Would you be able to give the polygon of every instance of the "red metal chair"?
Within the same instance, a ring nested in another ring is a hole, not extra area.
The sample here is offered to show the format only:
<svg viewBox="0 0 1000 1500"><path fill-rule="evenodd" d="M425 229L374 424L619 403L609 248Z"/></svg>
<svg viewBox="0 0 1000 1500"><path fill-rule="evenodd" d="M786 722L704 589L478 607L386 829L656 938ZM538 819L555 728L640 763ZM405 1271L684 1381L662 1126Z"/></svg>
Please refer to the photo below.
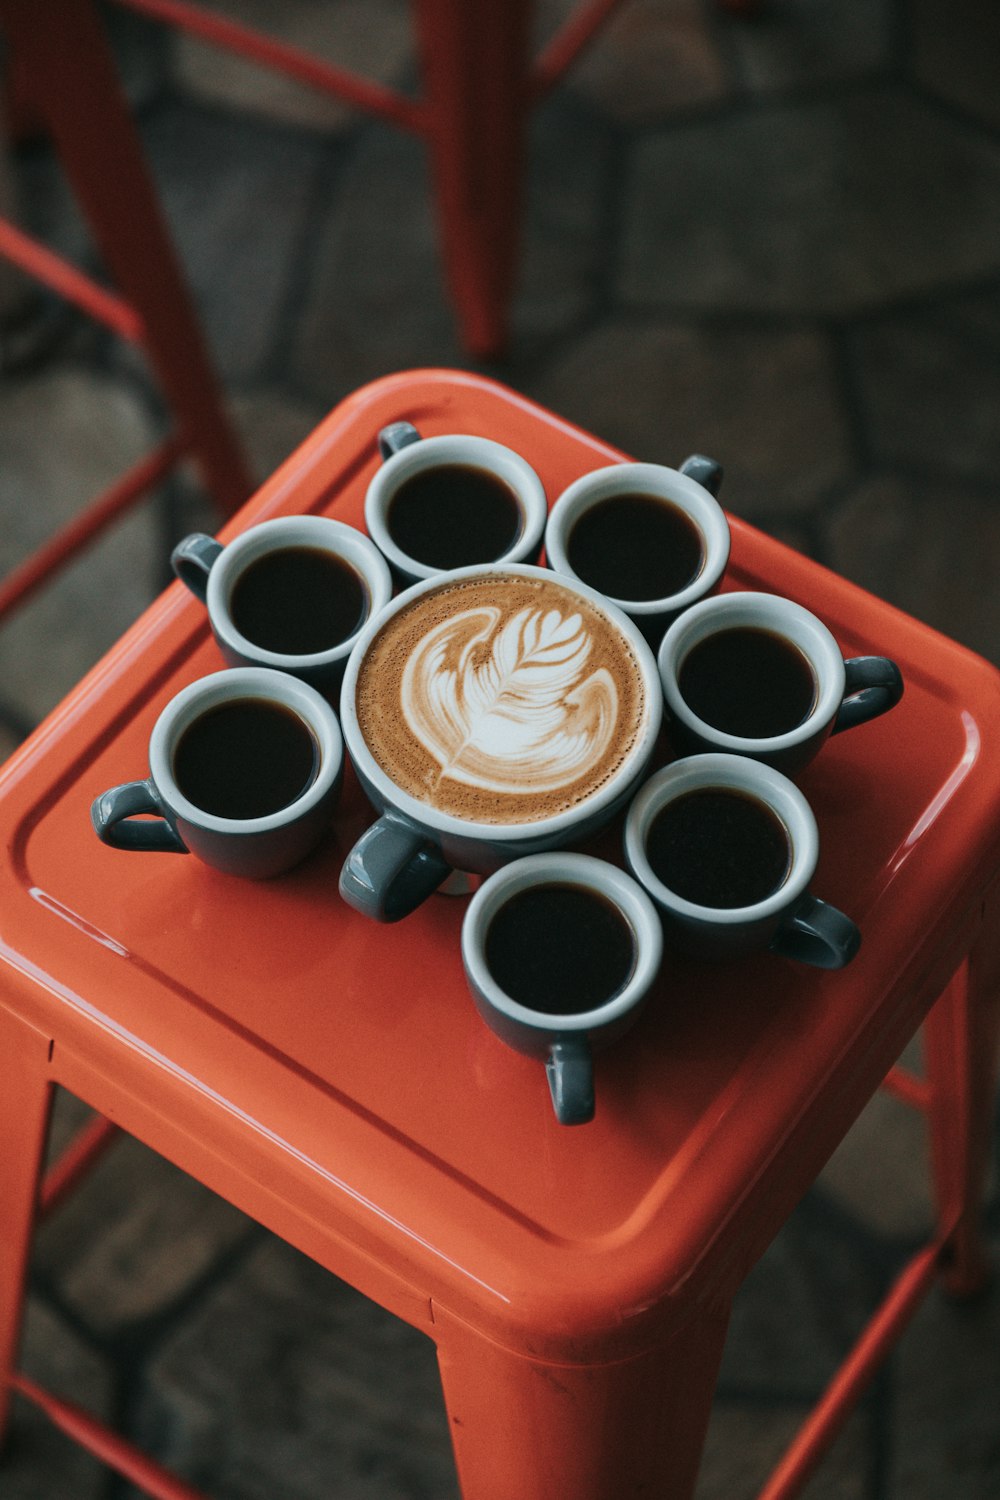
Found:
<svg viewBox="0 0 1000 1500"><path fill-rule="evenodd" d="M0 0L0 29L9 46L21 109L49 132L115 286L112 291L31 238L10 221L0 219L0 253L146 353L174 419L174 429L159 446L0 582L0 619L11 612L102 531L159 484L184 457L195 459L208 492L225 518L251 493L252 481L222 403L222 399L122 94L104 35L89 0L56 0L40 8L30 0Z"/></svg>
<svg viewBox="0 0 1000 1500"><path fill-rule="evenodd" d="M906 1266L763 1495L783 1500L797 1493L919 1300L939 1276L960 1292L976 1289L987 1272L978 1223L1000 1023L1000 694L997 673L979 658L734 518L730 586L775 588L816 610L848 653L886 652L902 665L907 693L893 714L831 742L801 779L821 825L823 894L857 919L865 939L855 962L831 974L765 956L713 970L671 958L639 1026L601 1058L595 1122L569 1131L555 1123L538 1064L509 1050L482 1025L466 993L458 949L463 900L437 897L401 924L380 929L338 901L336 872L372 812L350 778L327 845L288 877L262 884L232 880L190 860L118 853L98 844L88 822L92 796L142 769L151 722L179 685L220 665L201 607L175 584L10 762L0 779L3 919L0 952L0 1397L17 1391L160 1500L194 1494L82 1411L39 1390L15 1365L23 1290L52 1085L62 1085L435 1341L465 1500L620 1500L640 1494L690 1500L731 1305L742 1280L882 1082L927 1113L937 1217L931 1240ZM429 433L458 428L491 436L525 453L553 497L584 471L621 455L543 410L479 377L430 370L378 381L337 408L224 533L277 513L318 510L360 526L380 427L405 418ZM896 1072L893 1062L924 1023L926 1078ZM599 847L616 858L614 832Z"/></svg>

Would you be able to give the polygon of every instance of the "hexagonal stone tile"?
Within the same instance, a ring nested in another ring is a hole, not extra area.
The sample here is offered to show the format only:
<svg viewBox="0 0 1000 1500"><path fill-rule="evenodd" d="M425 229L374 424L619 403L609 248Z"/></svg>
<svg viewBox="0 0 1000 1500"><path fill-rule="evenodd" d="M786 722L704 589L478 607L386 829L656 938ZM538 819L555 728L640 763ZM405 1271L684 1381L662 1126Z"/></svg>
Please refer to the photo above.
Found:
<svg viewBox="0 0 1000 1500"><path fill-rule="evenodd" d="M997 85L1000 54L1000 13L996 6L977 0L953 0L945 9L935 0L913 0L910 23L913 37L913 67L916 78L939 97L991 126L1000 125L1000 90Z"/></svg>
<svg viewBox="0 0 1000 1500"><path fill-rule="evenodd" d="M307 263L307 283L289 352L293 377L312 400L331 404L358 386L395 369L425 364L463 365L464 357L458 343L454 317L446 299L425 150L421 142L375 126L357 143L315 228Z"/></svg>
<svg viewBox="0 0 1000 1500"><path fill-rule="evenodd" d="M135 394L124 385L88 370L68 367L0 386L0 449L5 457L0 470L0 574L6 572L154 446L155 428ZM54 706L154 597L160 540L153 503L148 498L0 626L0 674L4 698L33 722Z"/></svg>
<svg viewBox="0 0 1000 1500"><path fill-rule="evenodd" d="M107 1493L108 1471L102 1464L56 1429L37 1408L20 1397L15 1397L10 1431L0 1458L0 1490L5 1500L36 1500L50 1496L72 1496L74 1500L101 1500ZM81 1406L104 1421L112 1420L113 1383L110 1365L85 1343L38 1297L30 1297L26 1311L20 1363L26 1374L46 1389Z"/></svg>
<svg viewBox="0 0 1000 1500"><path fill-rule="evenodd" d="M1000 555L1000 514L994 493L974 491L957 481L947 483L885 475L866 479L838 508L827 526L829 561L837 571L996 662L1000 662L1000 599L997 588L997 560Z"/></svg>
<svg viewBox="0 0 1000 1500"><path fill-rule="evenodd" d="M975 133L894 85L841 97L730 113L680 129L645 134L636 142L629 176L617 287L625 301L645 311L699 308L716 314L732 310L844 315L960 280L1000 270L1000 144Z"/></svg>
<svg viewBox="0 0 1000 1500"><path fill-rule="evenodd" d="M963 1306L936 1292L920 1309L895 1355L893 1375L893 1441L890 1451L890 1489L891 1500L992 1500L1000 1491L1000 1445L997 1418L997 1394L1000 1389L1000 1285L995 1281L989 1294ZM993 1237L994 1267L1000 1246Z"/></svg>
<svg viewBox="0 0 1000 1500"><path fill-rule="evenodd" d="M249 1221L237 1210L132 1138L124 1135L114 1143L68 1199L40 1227L35 1236L34 1263L86 1325L107 1336L149 1318L160 1316L251 1230Z"/></svg>
<svg viewBox="0 0 1000 1500"><path fill-rule="evenodd" d="M661 118L720 99L727 91L726 71L711 27L706 20L705 7L696 0L632 0L615 11L573 67L564 75L563 86L585 98L615 122L633 125Z"/></svg>
<svg viewBox="0 0 1000 1500"><path fill-rule="evenodd" d="M921 465L944 475L967 476L992 485L1000 465L1000 423L996 422L1000 399L1000 283L991 289L870 320L853 331L851 341L870 444L877 460L890 464Z"/></svg>
<svg viewBox="0 0 1000 1500"><path fill-rule="evenodd" d="M822 336L807 329L775 330L735 323L688 325L644 317L607 319L526 384L528 394L638 459L676 466L693 450L717 457L727 471L721 496L729 509L750 520L801 513L850 471L852 456L828 347Z"/></svg>
<svg viewBox="0 0 1000 1500"><path fill-rule="evenodd" d="M725 43L737 62L740 79L755 92L823 84L854 79L887 65L892 56L896 33L896 12L891 0L856 0L848 7L832 6L825 0L768 0L755 16L731 16L726 21Z"/></svg>
<svg viewBox="0 0 1000 1500"><path fill-rule="evenodd" d="M142 138L185 275L194 295L203 330L221 376L226 383L254 378L265 364L274 347L307 229L316 186L331 166L324 146L312 136L262 125L250 135L243 122L216 112L173 106L145 121Z"/></svg>
<svg viewBox="0 0 1000 1500"><path fill-rule="evenodd" d="M398 86L414 65L409 9L404 0L304 0L215 0L213 11L326 63L387 86ZM341 132L353 127L360 118L358 108L335 96L298 82L282 72L255 63L231 51L207 43L183 30L176 41L176 67L179 83L196 98L284 123L318 130Z"/></svg>
<svg viewBox="0 0 1000 1500"><path fill-rule="evenodd" d="M434 1348L426 1337L397 1320L276 1239L269 1237L178 1326L147 1367L139 1409L136 1439L193 1482L210 1488L212 1493L261 1500L294 1493L296 1500L327 1500L332 1492L360 1500L457 1500L457 1488Z"/></svg>

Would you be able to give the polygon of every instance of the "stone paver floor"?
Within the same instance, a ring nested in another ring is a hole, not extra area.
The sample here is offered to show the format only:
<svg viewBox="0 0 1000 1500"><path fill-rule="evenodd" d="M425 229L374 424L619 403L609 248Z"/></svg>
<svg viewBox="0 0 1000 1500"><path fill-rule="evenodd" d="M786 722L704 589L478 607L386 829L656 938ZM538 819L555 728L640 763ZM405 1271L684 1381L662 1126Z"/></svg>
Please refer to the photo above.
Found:
<svg viewBox="0 0 1000 1500"><path fill-rule="evenodd" d="M990 0L770 0L754 22L735 21L706 0L627 0L602 37L531 120L523 249L509 356L488 371L642 459L674 463L698 449L724 462L727 506L1000 663L1000 21ZM24 1359L33 1374L87 1402L217 1499L419 1500L456 1494L431 1347L132 1141L122 1141L37 1237ZM430 184L420 143L108 6L105 14L166 210L254 471L262 478L353 388L388 371L430 365L467 367L440 278ZM877 1099L749 1280L733 1322L697 1500L746 1500L927 1220L920 1127L900 1104ZM933 1295L805 1493L809 1500L994 1500L1000 1492L1000 1295L967 1308ZM43 303L37 360L24 361L24 331L8 315L0 344L0 570L22 556L41 532L140 453L161 420L156 391L136 355ZM212 518L193 480L185 477L99 544L56 585L0 629L0 757L54 705L162 586L170 537ZM405 0L225 0L224 10L404 88L418 73ZM130 1492L19 1404L0 1483L3 1500L124 1500ZM8 174L23 223L90 266L98 261L45 143L18 144ZM1000 1189L992 1177L986 1216L994 1253L1000 1251ZM568 10L568 0L542 0L536 23L543 38ZM61 1099L57 1135L79 1111Z"/></svg>

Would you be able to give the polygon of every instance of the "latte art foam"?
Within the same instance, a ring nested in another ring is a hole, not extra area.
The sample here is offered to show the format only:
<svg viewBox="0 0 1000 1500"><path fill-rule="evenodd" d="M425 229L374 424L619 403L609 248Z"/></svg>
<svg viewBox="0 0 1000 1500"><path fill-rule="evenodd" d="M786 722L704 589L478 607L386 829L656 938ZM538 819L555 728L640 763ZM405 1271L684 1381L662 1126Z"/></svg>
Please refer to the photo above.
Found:
<svg viewBox="0 0 1000 1500"><path fill-rule="evenodd" d="M374 638L359 672L356 699L359 726L372 756L397 786L442 813L493 825L539 820L572 808L601 788L627 759L645 723L646 703L642 675L626 637L601 610L555 581L500 574L442 584L396 614Z"/></svg>

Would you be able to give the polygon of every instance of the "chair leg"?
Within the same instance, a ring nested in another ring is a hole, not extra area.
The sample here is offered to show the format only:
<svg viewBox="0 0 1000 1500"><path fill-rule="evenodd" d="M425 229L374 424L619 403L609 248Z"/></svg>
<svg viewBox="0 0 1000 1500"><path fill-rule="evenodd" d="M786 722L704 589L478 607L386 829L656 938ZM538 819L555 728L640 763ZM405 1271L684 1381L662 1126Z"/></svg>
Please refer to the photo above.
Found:
<svg viewBox="0 0 1000 1500"><path fill-rule="evenodd" d="M507 1352L457 1322L437 1317L438 1357L463 1500L549 1500L558 1495L577 1500L634 1500L643 1495L661 1500L689 1500L693 1494L728 1321L727 1313L695 1318L661 1349L622 1363L594 1366L551 1365Z"/></svg>
<svg viewBox="0 0 1000 1500"><path fill-rule="evenodd" d="M191 448L209 491L224 514L229 514L248 497L254 486L228 418L143 156L136 130L123 98L110 49L91 0L49 0L41 7L33 0L0 0L0 23L16 61L21 88L39 119L45 122L76 197L91 226L105 266L120 291L140 315L144 326L143 345L176 419L182 440Z"/></svg>
<svg viewBox="0 0 1000 1500"><path fill-rule="evenodd" d="M26 1275L52 1097L48 1071L48 1038L0 1007L0 1057L4 1062L4 1074L0 1091L0 1295L0 1440L6 1427L11 1395L10 1380L16 1361L22 1319Z"/></svg>
<svg viewBox="0 0 1000 1500"><path fill-rule="evenodd" d="M951 1257L941 1271L944 1284L954 1295L967 1296L981 1291L990 1280L990 1267L982 1233L982 1203L991 1145L991 1131L996 1094L998 1047L1000 1040L1000 945L985 936L960 968L928 1016L924 1028L927 1076L930 1089L929 1117L932 1171L940 1225L958 1224L951 1242Z"/></svg>
<svg viewBox="0 0 1000 1500"><path fill-rule="evenodd" d="M508 310L516 272L520 235L525 116L528 108L531 0L482 0L471 6L464 0L416 0L416 24L430 124L429 145L446 275L458 315L464 343L471 353L487 359L501 353L506 343Z"/></svg>

